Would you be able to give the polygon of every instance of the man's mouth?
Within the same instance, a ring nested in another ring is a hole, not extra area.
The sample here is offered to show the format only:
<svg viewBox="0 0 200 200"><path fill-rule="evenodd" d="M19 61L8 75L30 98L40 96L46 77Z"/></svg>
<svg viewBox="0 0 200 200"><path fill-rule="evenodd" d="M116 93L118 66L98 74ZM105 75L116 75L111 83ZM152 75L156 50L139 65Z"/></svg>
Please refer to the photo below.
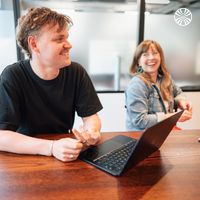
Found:
<svg viewBox="0 0 200 200"><path fill-rule="evenodd" d="M60 55L69 56L69 52L67 51L62 51L60 54Z"/></svg>

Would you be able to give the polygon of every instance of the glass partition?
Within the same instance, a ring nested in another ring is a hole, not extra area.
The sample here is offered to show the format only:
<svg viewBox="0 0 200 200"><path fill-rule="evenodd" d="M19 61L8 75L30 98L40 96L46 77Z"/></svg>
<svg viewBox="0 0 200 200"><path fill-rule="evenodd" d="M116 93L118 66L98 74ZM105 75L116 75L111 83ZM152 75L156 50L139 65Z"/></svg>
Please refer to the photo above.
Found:
<svg viewBox="0 0 200 200"><path fill-rule="evenodd" d="M165 55L168 68L170 72L176 83L180 86L185 90L200 90L200 1L187 1L171 1L169 4L155 7L154 8L146 6L145 25L145 33L144 35L145 39L153 39L159 42L163 48ZM177 15L180 19L178 24L175 20ZM184 21L190 23L185 25Z"/></svg>
<svg viewBox="0 0 200 200"><path fill-rule="evenodd" d="M71 41L73 45L72 51L71 55L73 60L80 62L88 71L93 82L95 86L96 90L101 91L109 90L110 91L114 90L116 91L123 90L128 81L129 67L132 59L132 55L134 51L136 44L136 35L137 13L132 12L128 13L124 13L92 12L75 12L73 16L74 26L71 30Z"/></svg>
<svg viewBox="0 0 200 200"><path fill-rule="evenodd" d="M1 0L0 7L0 45L0 74L4 68L8 65L17 61L16 49L15 34L14 17L12 4L12 0Z"/></svg>
<svg viewBox="0 0 200 200"><path fill-rule="evenodd" d="M72 60L80 63L88 72L92 80L97 91L101 92L116 91L123 91L126 87L130 79L129 68L131 64L134 51L138 41L138 35L143 33L139 33L138 29L139 13L137 4L137 0L111 0L107 1L99 0L70 0L66 1L62 0L19 0L21 14L23 14L28 8L33 7L46 6L70 16L73 20L74 24L70 31L70 35L69 39L72 44L71 56ZM177 83L185 89L194 90L200 90L200 2L193 0L146 0L146 7L144 28L144 39L153 39L159 42L164 50L167 64L172 76ZM0 49L0 71L7 65L16 61L17 59L15 36L14 18L13 13L12 0L0 0L0 38L1 42ZM179 26L174 20L174 15L177 9L184 7L192 12L192 21L186 26ZM145 0L138 0L138 2L145 2Z"/></svg>
<svg viewBox="0 0 200 200"><path fill-rule="evenodd" d="M130 79L129 74L129 69L136 43L138 19L137 4L136 0L130 2L122 0L118 1L114 0L110 1L46 1L31 1L27 0L25 1L21 1L21 13L25 12L27 8L34 6L46 6L68 15L72 18L74 24L70 30L70 34L69 39L72 45L71 54L72 61L80 62L88 72L97 91L119 91L124 89Z"/></svg>

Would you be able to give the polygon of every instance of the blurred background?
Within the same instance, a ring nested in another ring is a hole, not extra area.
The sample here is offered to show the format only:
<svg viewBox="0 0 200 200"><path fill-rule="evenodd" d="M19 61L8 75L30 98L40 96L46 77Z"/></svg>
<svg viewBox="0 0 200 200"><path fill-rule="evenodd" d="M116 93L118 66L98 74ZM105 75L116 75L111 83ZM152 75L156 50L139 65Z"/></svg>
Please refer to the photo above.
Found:
<svg viewBox="0 0 200 200"><path fill-rule="evenodd" d="M0 0L0 73L5 66L25 57L16 46L15 37L15 28L18 17L26 12L28 8L46 6L70 16L73 20L74 24L70 31L70 37L69 39L72 44L71 56L72 60L76 61L83 65L90 75L97 91L100 92L113 92L124 91L130 79L129 68L131 64L134 51L137 44L144 39L152 39L158 41L164 49L167 65L176 83L186 91L200 90L200 1L196 0L113 0L19 0ZM186 26L180 26L175 22L174 17L175 11L180 8L186 8L190 10L192 14L192 20L190 24Z"/></svg>

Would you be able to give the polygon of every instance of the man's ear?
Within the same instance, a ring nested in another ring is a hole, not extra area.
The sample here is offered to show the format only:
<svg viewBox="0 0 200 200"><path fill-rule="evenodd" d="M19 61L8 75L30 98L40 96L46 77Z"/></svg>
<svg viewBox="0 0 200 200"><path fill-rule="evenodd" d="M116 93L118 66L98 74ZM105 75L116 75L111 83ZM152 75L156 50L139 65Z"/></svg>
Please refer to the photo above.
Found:
<svg viewBox="0 0 200 200"><path fill-rule="evenodd" d="M35 52L38 53L39 51L37 44L37 40L35 36L29 36L28 39L28 45L31 52Z"/></svg>

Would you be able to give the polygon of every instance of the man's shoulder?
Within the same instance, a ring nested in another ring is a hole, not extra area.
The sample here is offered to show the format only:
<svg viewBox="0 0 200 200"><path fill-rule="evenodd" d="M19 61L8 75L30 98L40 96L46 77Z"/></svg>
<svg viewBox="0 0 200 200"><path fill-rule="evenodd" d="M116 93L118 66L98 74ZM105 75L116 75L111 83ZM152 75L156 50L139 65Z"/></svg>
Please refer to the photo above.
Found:
<svg viewBox="0 0 200 200"><path fill-rule="evenodd" d="M24 73L26 69L26 67L27 63L28 65L27 60L23 61L19 61L5 67L1 74L1 78L2 82L4 79L4 81L9 80L7 81L15 80L19 80L23 78L21 77L23 77L25 73Z"/></svg>
<svg viewBox="0 0 200 200"><path fill-rule="evenodd" d="M70 66L67 67L68 68L69 67L69 69L76 70L84 70L84 67L79 63L75 62L71 62Z"/></svg>
<svg viewBox="0 0 200 200"><path fill-rule="evenodd" d="M71 63L70 65L65 67L64 70L65 72L71 74L71 75L73 74L77 76L85 76L83 75L87 74L87 70L80 64L76 62L71 62Z"/></svg>
<svg viewBox="0 0 200 200"><path fill-rule="evenodd" d="M28 61L26 60L22 60L24 61L19 61L9 65L5 67L3 71L2 72L3 76L4 74L8 75L7 74L17 73L21 71L23 71L24 66L28 64L27 63Z"/></svg>

